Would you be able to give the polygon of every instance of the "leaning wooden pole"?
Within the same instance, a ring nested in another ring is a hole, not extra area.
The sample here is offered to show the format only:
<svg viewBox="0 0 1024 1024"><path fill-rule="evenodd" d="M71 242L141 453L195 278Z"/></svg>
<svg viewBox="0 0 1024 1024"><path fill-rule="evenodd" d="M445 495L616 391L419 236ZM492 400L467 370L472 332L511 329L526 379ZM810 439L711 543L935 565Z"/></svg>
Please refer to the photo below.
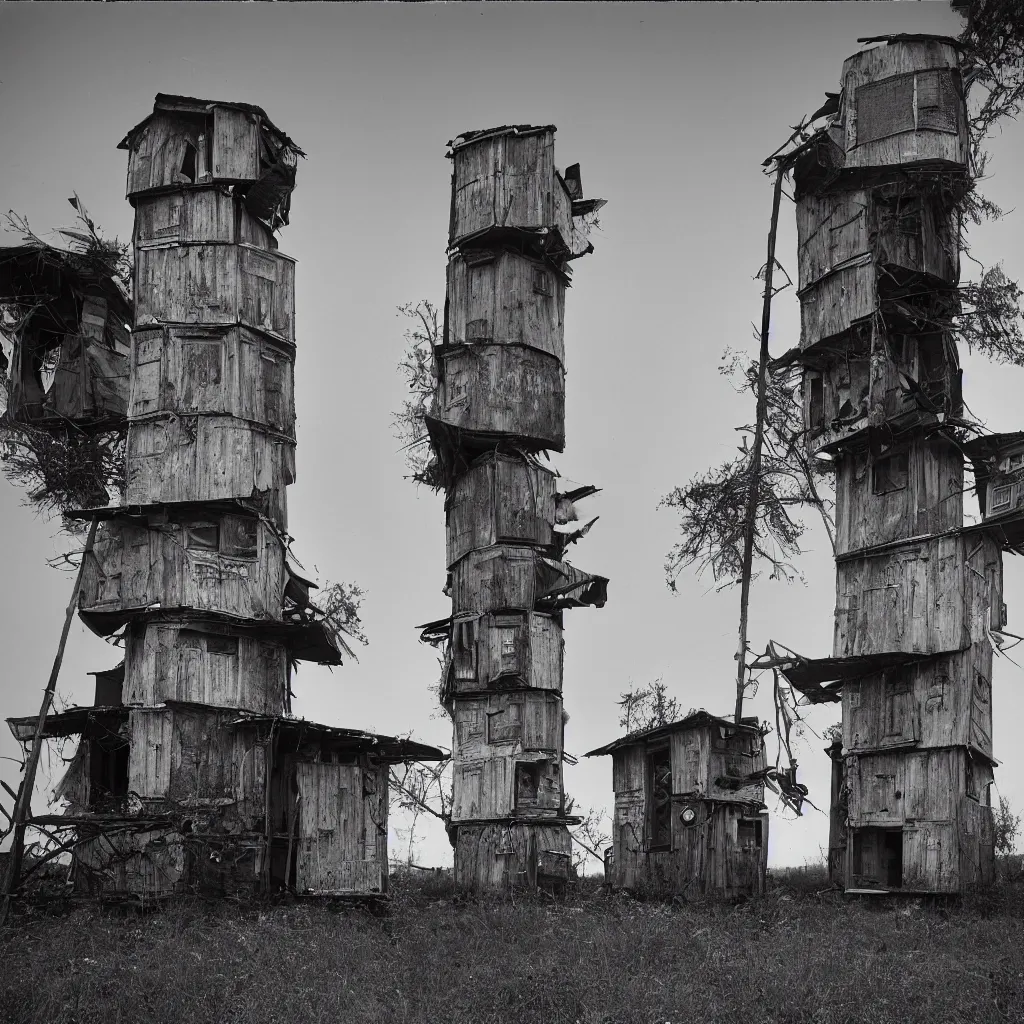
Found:
<svg viewBox="0 0 1024 1024"><path fill-rule="evenodd" d="M739 632L737 654L737 687L734 718L737 723L741 721L746 683L749 605L753 552L759 501L764 425L767 413L767 369L769 357L769 335L773 277L777 231L784 168L781 164L776 175L768 240L760 340L759 366L757 388L755 432L750 460L750 480L744 518L743 555L742 559Z"/></svg>
<svg viewBox="0 0 1024 1024"><path fill-rule="evenodd" d="M45 689L36 727L13 813L13 840L3 892L3 902L0 908L0 926L7 920L12 896L16 890L20 879L24 853L24 839L27 826L46 719L52 705L70 629L78 605L85 563L92 553L97 529L97 519L93 518L90 525L61 634L48 681Z"/></svg>

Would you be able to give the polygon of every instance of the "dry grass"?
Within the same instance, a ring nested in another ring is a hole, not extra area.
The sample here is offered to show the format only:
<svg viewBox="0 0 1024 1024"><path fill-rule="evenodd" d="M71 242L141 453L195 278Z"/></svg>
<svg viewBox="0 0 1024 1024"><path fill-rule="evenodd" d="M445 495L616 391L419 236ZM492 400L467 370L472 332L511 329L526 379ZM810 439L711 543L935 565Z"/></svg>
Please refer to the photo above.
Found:
<svg viewBox="0 0 1024 1024"><path fill-rule="evenodd" d="M1004 890L1001 900L945 907L914 902L850 903L835 895L801 895L791 883L742 905L645 903L585 886L570 898L477 902L457 898L444 878L399 883L388 915L302 902L266 907L186 902L145 915L86 906L24 910L0 939L0 1021L76 1024L121 1022L372 1022L432 1024L645 1024L690 1022L932 1024L1024 1020L1024 892Z"/></svg>

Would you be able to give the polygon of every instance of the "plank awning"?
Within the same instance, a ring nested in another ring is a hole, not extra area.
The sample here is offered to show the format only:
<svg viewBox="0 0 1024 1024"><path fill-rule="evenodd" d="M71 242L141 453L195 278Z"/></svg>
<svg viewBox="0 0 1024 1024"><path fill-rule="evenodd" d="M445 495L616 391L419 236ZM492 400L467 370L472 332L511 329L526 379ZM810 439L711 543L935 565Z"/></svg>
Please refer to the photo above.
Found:
<svg viewBox="0 0 1024 1024"><path fill-rule="evenodd" d="M238 711L235 719L226 724L228 728L265 728L294 740L311 739L325 743L330 749L346 753L368 753L385 762L420 761L441 761L449 756L442 749L407 738L376 734L360 730L331 726L303 719ZM110 707L74 707L47 717L43 738L58 738L105 730L116 733L121 725L127 722L132 708L125 706ZM16 740L23 743L33 738L38 716L6 719ZM199 703L168 700L163 702L163 707L191 710L226 710Z"/></svg>

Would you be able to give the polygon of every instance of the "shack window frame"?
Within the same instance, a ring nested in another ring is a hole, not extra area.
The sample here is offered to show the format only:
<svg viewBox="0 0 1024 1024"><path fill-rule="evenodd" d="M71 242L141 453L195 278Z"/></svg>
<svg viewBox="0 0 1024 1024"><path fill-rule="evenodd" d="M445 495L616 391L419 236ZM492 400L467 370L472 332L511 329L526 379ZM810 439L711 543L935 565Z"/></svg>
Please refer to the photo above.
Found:
<svg viewBox="0 0 1024 1024"><path fill-rule="evenodd" d="M667 742L646 748L644 753L646 786L645 835L648 851L670 850L672 843L672 779L671 748ZM656 799L656 779L660 769L662 779L667 778L667 788L663 801L659 804Z"/></svg>
<svg viewBox="0 0 1024 1024"><path fill-rule="evenodd" d="M906 489L909 484L909 473L910 463L908 450L894 451L874 460L872 466L872 494L880 495Z"/></svg>

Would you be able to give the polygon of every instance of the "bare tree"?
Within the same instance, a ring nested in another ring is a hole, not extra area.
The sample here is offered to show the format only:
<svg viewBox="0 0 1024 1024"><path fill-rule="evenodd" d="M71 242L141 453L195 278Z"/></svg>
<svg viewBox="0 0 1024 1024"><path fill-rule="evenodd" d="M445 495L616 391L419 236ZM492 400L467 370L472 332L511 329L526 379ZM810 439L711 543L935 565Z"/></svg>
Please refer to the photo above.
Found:
<svg viewBox="0 0 1024 1024"><path fill-rule="evenodd" d="M409 762L391 767L389 774L390 802L391 809L399 809L407 813L409 822L408 826L395 828L397 837L407 843L406 864L412 866L419 837L418 827L423 815L431 816L441 821L450 834L451 802L452 798L452 766L451 757L435 763Z"/></svg>
<svg viewBox="0 0 1024 1024"><path fill-rule="evenodd" d="M617 703L621 710L619 721L619 726L625 730L627 734L644 731L673 723L682 717L682 707L676 699L669 696L666 686L660 678L640 687L636 687L621 693Z"/></svg>
<svg viewBox="0 0 1024 1024"><path fill-rule="evenodd" d="M424 298L416 303L408 303L398 308L399 314L412 321L412 325L404 332L406 347L399 368L405 376L410 394L404 401L401 408L392 415L394 436L402 444L412 481L435 486L436 482L432 470L434 462L429 443L425 419L433 397L436 379L434 350L441 342L441 327L438 307Z"/></svg>

